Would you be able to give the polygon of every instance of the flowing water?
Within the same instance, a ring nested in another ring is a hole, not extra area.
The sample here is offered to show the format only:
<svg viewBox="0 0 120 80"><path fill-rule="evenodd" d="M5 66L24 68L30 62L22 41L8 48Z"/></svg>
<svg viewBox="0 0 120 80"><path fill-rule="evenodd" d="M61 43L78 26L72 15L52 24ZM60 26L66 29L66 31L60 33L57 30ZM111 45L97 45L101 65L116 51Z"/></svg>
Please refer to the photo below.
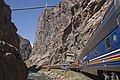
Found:
<svg viewBox="0 0 120 80"><path fill-rule="evenodd" d="M33 73L29 73L28 78L27 80L53 80L51 79L45 75L43 74Z"/></svg>

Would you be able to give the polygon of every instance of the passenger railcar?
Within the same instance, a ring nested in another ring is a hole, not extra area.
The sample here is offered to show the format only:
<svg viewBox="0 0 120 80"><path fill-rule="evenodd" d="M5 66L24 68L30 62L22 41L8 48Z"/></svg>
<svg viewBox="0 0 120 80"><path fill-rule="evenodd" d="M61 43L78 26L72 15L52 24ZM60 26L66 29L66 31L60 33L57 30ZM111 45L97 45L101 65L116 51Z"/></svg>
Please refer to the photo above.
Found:
<svg viewBox="0 0 120 80"><path fill-rule="evenodd" d="M118 80L120 79L120 73L119 75L120 69L120 0L113 0L109 10L107 14L102 22L98 28L95 33L90 40L82 52L82 53L79 58L80 62L80 65L83 65L81 66L80 67L80 71L82 71L96 75L98 75L102 77L105 77L105 79Z"/></svg>

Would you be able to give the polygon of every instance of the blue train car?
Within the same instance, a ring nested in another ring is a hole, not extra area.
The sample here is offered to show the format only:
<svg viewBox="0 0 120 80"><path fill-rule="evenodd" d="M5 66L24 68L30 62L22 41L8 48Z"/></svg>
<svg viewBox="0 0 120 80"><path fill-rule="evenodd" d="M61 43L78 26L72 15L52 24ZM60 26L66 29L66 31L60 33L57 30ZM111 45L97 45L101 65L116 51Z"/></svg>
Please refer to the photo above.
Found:
<svg viewBox="0 0 120 80"><path fill-rule="evenodd" d="M69 68L69 64L60 64L61 69L68 69Z"/></svg>
<svg viewBox="0 0 120 80"><path fill-rule="evenodd" d="M112 4L111 5L108 13L99 27L88 43L84 49L83 49L82 53L79 58L81 63L79 63L83 66L80 66L80 70L88 73L101 76L102 78L113 80L120 80L120 0L113 0Z"/></svg>

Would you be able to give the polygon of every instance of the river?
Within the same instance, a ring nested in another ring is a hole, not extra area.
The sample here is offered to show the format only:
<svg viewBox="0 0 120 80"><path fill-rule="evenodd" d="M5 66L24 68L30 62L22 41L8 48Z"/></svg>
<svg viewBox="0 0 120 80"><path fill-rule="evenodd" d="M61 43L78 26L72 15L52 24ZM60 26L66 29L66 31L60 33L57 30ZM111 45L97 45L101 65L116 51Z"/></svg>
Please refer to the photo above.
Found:
<svg viewBox="0 0 120 80"><path fill-rule="evenodd" d="M51 79L45 75L43 74L33 73L29 73L28 78L27 80L54 80L52 79Z"/></svg>

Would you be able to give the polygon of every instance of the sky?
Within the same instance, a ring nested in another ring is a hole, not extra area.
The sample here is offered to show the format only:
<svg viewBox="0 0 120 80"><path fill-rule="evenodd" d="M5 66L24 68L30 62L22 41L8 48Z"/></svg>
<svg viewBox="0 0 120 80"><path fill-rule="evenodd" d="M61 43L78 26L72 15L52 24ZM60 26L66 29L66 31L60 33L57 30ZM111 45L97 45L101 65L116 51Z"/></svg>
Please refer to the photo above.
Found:
<svg viewBox="0 0 120 80"><path fill-rule="evenodd" d="M43 10L44 9L37 9L35 10L20 11L16 11L12 12L12 21L16 26L18 30L17 33L19 34L24 38L28 39L31 43L32 45L34 42L35 36L35 32L37 28L38 19L40 15ZM11 9L22 8L29 7L44 6L46 5L46 1L48 5L49 6L53 6L57 4L61 1L63 0L5 0L5 2L9 5Z"/></svg>

